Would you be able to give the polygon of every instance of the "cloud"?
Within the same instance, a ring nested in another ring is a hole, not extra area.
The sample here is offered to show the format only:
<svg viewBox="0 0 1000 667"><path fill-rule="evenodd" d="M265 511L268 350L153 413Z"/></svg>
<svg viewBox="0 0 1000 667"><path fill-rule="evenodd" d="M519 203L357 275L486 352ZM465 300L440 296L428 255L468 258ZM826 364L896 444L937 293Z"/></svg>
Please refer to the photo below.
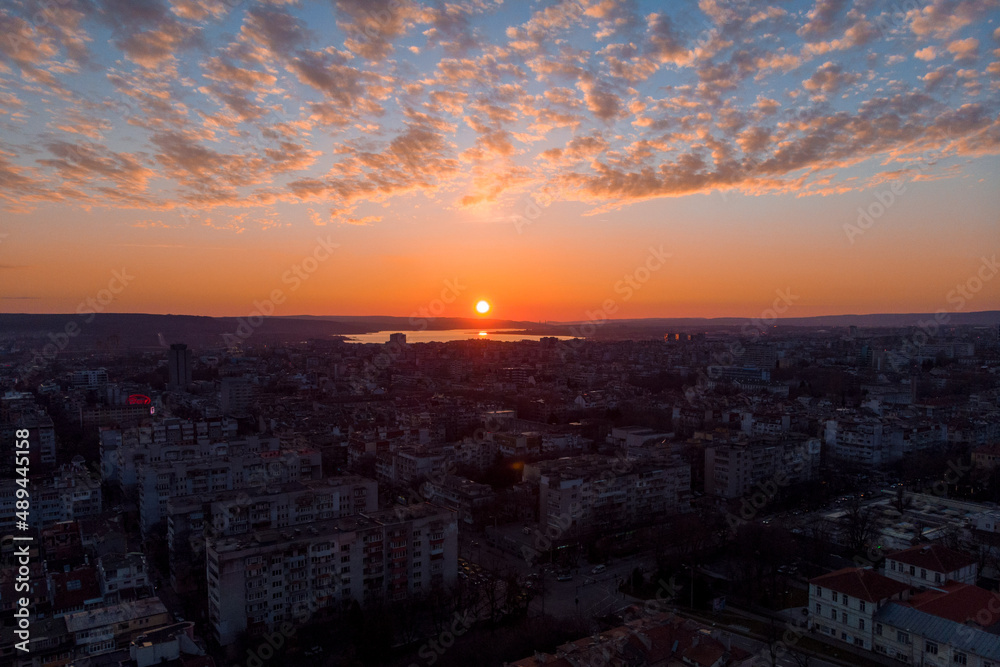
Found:
<svg viewBox="0 0 1000 667"><path fill-rule="evenodd" d="M947 46L947 50L954 55L954 60L964 62L973 61L978 57L979 49L979 41L975 38L970 37L965 39L952 41Z"/></svg>
<svg viewBox="0 0 1000 667"><path fill-rule="evenodd" d="M809 41L820 39L827 36L833 31L836 18L846 4L846 0L816 0L814 6L806 15L807 22L797 31L799 36Z"/></svg>
<svg viewBox="0 0 1000 667"><path fill-rule="evenodd" d="M982 40L1000 38L984 22L997 0L933 0L894 16L898 25L887 33L876 3L810 0L805 5L723 0L662 4L651 14L630 0L555 0L537 5L479 0L461 3L396 0L337 0L308 7L282 0L237 4L219 0L66 0L32 15L18 2L0 9L0 201L7 210L25 210L42 202L166 211L185 206L202 225L234 231L276 223L275 204L306 203L328 224L379 224L364 206L428 194L446 208L504 206L533 184L544 183L599 209L645 198L724 189L833 195L852 184L835 175L873 156L893 162L923 150L925 159L995 152L996 89L1000 62L978 62ZM930 71L918 61L952 64ZM228 218L262 208L267 214Z"/></svg>
<svg viewBox="0 0 1000 667"><path fill-rule="evenodd" d="M905 17L909 24L911 30L916 36L925 37L932 36L941 39L948 39L957 31L971 24L984 14L998 5L997 0L934 0L923 6L907 10Z"/></svg>
<svg viewBox="0 0 1000 667"><path fill-rule="evenodd" d="M840 64L828 61L819 67L812 76L802 82L803 87L810 92L828 94L834 94L860 79L860 74L853 72L846 72Z"/></svg>

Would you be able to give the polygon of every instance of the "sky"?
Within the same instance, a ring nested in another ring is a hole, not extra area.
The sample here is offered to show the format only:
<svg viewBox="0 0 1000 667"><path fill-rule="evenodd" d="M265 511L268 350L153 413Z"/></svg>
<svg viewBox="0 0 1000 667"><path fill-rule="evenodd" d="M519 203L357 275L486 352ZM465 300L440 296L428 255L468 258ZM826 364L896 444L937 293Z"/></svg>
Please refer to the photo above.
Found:
<svg viewBox="0 0 1000 667"><path fill-rule="evenodd" d="M0 312L71 313L98 296L102 311L244 316L272 301L274 315L475 316L474 303L488 299L492 317L533 321L655 317L757 317L780 305L782 316L1000 309L1000 279L994 279L1000 222L1000 0L682 0L662 2L591 0L420 2L408 0L14 0L0 5Z"/></svg>

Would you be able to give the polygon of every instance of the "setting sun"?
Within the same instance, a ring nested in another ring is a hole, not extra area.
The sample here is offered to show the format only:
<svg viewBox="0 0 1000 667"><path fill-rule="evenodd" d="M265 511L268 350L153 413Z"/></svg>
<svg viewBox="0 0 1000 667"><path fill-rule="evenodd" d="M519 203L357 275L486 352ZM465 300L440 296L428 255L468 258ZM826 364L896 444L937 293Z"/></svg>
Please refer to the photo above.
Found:
<svg viewBox="0 0 1000 667"><path fill-rule="evenodd" d="M476 311L481 314L485 314L489 312L492 306L488 302L484 300L480 300L475 307Z"/></svg>

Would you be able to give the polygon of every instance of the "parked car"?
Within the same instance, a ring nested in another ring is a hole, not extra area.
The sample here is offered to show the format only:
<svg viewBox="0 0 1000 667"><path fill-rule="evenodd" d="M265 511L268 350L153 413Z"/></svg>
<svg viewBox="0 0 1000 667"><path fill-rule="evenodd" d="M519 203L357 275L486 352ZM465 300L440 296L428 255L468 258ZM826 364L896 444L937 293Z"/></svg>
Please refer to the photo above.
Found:
<svg viewBox="0 0 1000 667"><path fill-rule="evenodd" d="M604 564L600 564L596 566L591 570L591 574L599 574L605 572L607 568Z"/></svg>

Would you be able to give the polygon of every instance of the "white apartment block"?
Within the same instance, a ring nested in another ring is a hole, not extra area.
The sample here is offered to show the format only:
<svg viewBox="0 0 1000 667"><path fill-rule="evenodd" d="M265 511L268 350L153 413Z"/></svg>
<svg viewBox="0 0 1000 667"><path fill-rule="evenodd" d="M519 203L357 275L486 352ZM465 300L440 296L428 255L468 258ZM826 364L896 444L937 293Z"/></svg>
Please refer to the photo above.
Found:
<svg viewBox="0 0 1000 667"><path fill-rule="evenodd" d="M941 587L946 582L951 581L974 585L978 579L978 565L976 559L964 553L949 549L939 544L934 543L915 546L892 554L886 557L884 567L884 575L915 588L928 588Z"/></svg>
<svg viewBox="0 0 1000 667"><path fill-rule="evenodd" d="M123 593L139 593L150 586L145 558L142 553L135 552L126 554L106 554L98 559L97 572L102 594L106 601L120 600Z"/></svg>
<svg viewBox="0 0 1000 667"><path fill-rule="evenodd" d="M276 450L280 447L277 438L250 436L246 438L237 438L237 422L228 420L192 422L178 419L168 419L148 425L122 429L107 427L100 429L100 450L102 479L106 482L118 484L125 491L134 489L137 483L136 466L143 463L160 461Z"/></svg>
<svg viewBox="0 0 1000 667"><path fill-rule="evenodd" d="M250 535L212 537L206 543L209 619L215 639L222 645L231 644L242 631L258 632L271 629L284 622L301 623L326 609L341 609L354 600L364 603L380 600L400 600L454 585L457 577L458 526L455 513L428 503L301 525L293 528L256 531Z"/></svg>
<svg viewBox="0 0 1000 667"><path fill-rule="evenodd" d="M321 454L318 450L303 448L261 452L239 456L208 457L156 462L141 464L137 470L139 493L140 526L144 534L155 524L166 517L167 503L171 498L206 493L213 493L288 482L322 478Z"/></svg>
<svg viewBox="0 0 1000 667"><path fill-rule="evenodd" d="M857 647L871 650L875 613L890 600L905 600L909 595L909 586L883 576L868 568L846 568L809 580L809 608L812 626L816 631Z"/></svg>
<svg viewBox="0 0 1000 667"><path fill-rule="evenodd" d="M541 523L559 528L560 532L583 531L606 531L644 524L690 509L691 466L677 457L640 460L611 458L603 456L581 456L525 465L525 477L539 479L539 514Z"/></svg>
<svg viewBox="0 0 1000 667"><path fill-rule="evenodd" d="M926 667L1000 667L1000 594L968 585L951 584L948 591L929 591L914 597L907 603L888 603L875 616L873 651L903 663Z"/></svg>
<svg viewBox="0 0 1000 667"><path fill-rule="evenodd" d="M772 482L780 486L812 479L817 472L820 461L822 445L818 439L800 440L755 439L746 441L714 445L705 448L705 489L707 494L727 498L736 498L750 494L755 485Z"/></svg>
<svg viewBox="0 0 1000 667"><path fill-rule="evenodd" d="M899 458L891 450L887 441L883 437L883 426L878 420L866 421L855 421L846 419L828 420L825 427L825 444L830 458L863 467L877 467L891 462Z"/></svg>

